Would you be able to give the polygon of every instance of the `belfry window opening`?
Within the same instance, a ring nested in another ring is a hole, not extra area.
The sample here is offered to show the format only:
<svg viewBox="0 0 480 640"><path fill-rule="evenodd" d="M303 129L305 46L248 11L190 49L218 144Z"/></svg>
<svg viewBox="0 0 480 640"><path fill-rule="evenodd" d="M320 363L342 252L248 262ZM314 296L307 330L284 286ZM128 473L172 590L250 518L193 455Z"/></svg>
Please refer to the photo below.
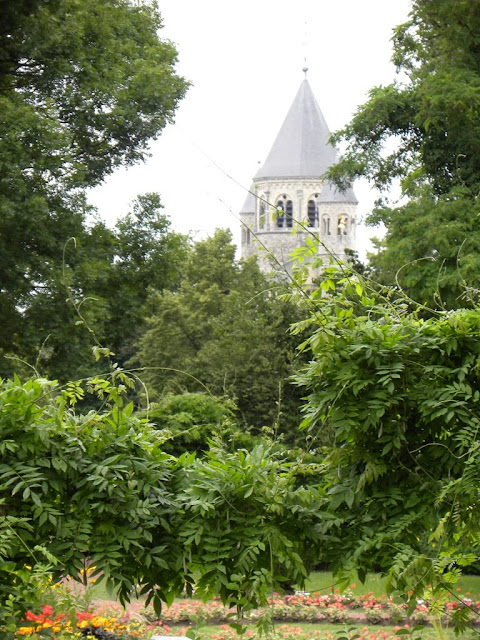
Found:
<svg viewBox="0 0 480 640"><path fill-rule="evenodd" d="M318 210L315 201L312 199L308 201L307 214L308 222L308 226L314 227L318 227Z"/></svg>
<svg viewBox="0 0 480 640"><path fill-rule="evenodd" d="M276 206L277 212L277 228L292 228L293 224L293 205L292 201L288 199L286 195L283 195L277 202Z"/></svg>
<svg viewBox="0 0 480 640"><path fill-rule="evenodd" d="M348 216L344 214L340 214L338 217L337 228L337 235L347 235Z"/></svg>

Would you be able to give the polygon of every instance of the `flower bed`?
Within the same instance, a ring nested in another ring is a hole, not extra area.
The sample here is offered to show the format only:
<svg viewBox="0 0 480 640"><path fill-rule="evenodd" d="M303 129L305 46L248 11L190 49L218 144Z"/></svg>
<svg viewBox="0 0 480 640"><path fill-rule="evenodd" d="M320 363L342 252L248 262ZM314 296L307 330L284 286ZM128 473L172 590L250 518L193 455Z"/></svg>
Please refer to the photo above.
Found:
<svg viewBox="0 0 480 640"><path fill-rule="evenodd" d="M410 623L428 623L433 612L431 604L425 601L419 601L411 614L407 616L407 605L395 602L393 598L385 596L374 597L372 593L356 596L348 591L344 593L322 594L318 593L281 596L275 595L269 602L268 611L273 619L279 621L324 622L337 623L351 621L362 623L392 625ZM218 622L228 621L234 612L223 606L218 599L207 603L197 600L182 600L174 603L162 612L162 618L164 622L176 624L189 621ZM434 606L434 613L443 615L443 622L447 624L453 611L460 609L468 609L470 613L470 620L477 623L480 613L480 599L467 597L447 600L441 612ZM259 609L246 613L246 619L254 621L264 614L267 609ZM152 608L143 609L143 616L152 621L156 619Z"/></svg>
<svg viewBox="0 0 480 640"><path fill-rule="evenodd" d="M170 627L159 621L148 623L144 621L133 619L127 613L109 612L76 612L73 620L65 612L55 612L50 605L45 605L39 614L28 611L22 624L17 630L16 637L28 638L32 640L51 638L55 640L71 640L84 638L106 640L128 640L145 639L154 633L165 635L170 632Z"/></svg>
<svg viewBox="0 0 480 640"><path fill-rule="evenodd" d="M328 630L307 628L300 626L282 624L275 627L273 634L276 639L283 640L337 640L338 636L338 632L333 632ZM381 630L372 631L370 627L365 626L357 628L351 632L345 632L344 636L348 638L355 636L355 640L398 640L398 636L395 635L397 628L393 628L389 631ZM237 640L238 634L232 628L227 625L220 625L217 633L210 633L210 640ZM256 632L253 630L246 630L245 635L249 640L256 637ZM187 628L180 630L183 632L187 632Z"/></svg>
<svg viewBox="0 0 480 640"><path fill-rule="evenodd" d="M176 602L162 611L162 619L158 620L151 607L141 609L139 605L129 613L122 610L118 605L106 604L103 608L96 603L94 611L67 613L46 604L38 614L29 610L17 631L15 638L27 637L33 640L48 638L55 640L80 640L84 638L106 640L145 640L153 635L183 635L190 625L217 624L218 632L209 634L211 640L233 640L237 633L224 622L231 622L236 612L227 608L217 599L207 603L198 600L187 599ZM375 640L386 640L394 637L395 631L404 626L429 623L433 612L437 618L441 615L443 624L448 624L450 615L457 609L467 609L470 614L470 621L477 625L480 614L480 600L469 595L444 602L442 611L433 611L430 602L419 601L411 616L407 616L407 605L397 603L391 598L386 596L374 597L372 593L356 597L349 591L344 593L314 594L301 593L291 596L273 596L268 607L248 612L245 617L245 622L254 622L266 614L277 622L316 623L348 623L358 625L398 625L390 632L380 631L372 636L371 630L359 636ZM274 634L281 640L291 640L302 637L301 628L281 623ZM308 637L319 637L329 640L325 632L318 630L318 634L311 632ZM256 637L256 630L246 630L245 638ZM183 623L189 623L183 628L178 627Z"/></svg>

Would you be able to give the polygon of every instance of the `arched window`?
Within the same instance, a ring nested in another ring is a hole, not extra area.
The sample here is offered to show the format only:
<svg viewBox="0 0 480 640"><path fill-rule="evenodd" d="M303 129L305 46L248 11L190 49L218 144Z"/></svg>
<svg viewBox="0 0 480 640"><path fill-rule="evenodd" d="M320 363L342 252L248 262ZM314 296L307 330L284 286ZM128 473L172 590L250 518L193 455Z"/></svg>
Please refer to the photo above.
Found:
<svg viewBox="0 0 480 640"><path fill-rule="evenodd" d="M277 228L283 228L284 224L285 217L284 212L284 204L282 201L278 201L277 204L277 218L276 220L277 224Z"/></svg>
<svg viewBox="0 0 480 640"><path fill-rule="evenodd" d="M293 205L292 201L288 199L287 195L282 195L278 200L276 205L277 213L277 228L291 228L293 224Z"/></svg>
<svg viewBox="0 0 480 640"><path fill-rule="evenodd" d="M287 200L286 205L286 227L291 228L293 224L293 204L291 200Z"/></svg>
<svg viewBox="0 0 480 640"><path fill-rule="evenodd" d="M324 215L322 218L322 235L331 235L330 226L330 220L329 216Z"/></svg>
<svg viewBox="0 0 480 640"><path fill-rule="evenodd" d="M338 217L337 226L337 235L347 235L348 221L348 216L344 214L340 214Z"/></svg>
<svg viewBox="0 0 480 640"><path fill-rule="evenodd" d="M313 200L309 200L308 203L307 213L308 221L308 225L312 227L314 227L318 226L318 213L315 201Z"/></svg>

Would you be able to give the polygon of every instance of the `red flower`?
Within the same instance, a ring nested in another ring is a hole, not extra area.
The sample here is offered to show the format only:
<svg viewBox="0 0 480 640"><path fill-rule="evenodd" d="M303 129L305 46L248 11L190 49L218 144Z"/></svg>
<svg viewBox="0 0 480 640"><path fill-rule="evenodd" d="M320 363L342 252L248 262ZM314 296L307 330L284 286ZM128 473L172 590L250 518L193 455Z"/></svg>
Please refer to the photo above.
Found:
<svg viewBox="0 0 480 640"><path fill-rule="evenodd" d="M92 618L93 618L93 614L89 612L76 612L76 614L78 621L88 620Z"/></svg>

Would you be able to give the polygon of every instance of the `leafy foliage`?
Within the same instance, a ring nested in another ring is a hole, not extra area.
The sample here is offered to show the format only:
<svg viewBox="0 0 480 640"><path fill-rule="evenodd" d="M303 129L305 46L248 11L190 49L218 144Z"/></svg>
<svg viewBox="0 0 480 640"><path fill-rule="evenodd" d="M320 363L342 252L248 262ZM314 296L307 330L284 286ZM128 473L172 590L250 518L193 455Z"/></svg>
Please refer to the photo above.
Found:
<svg viewBox="0 0 480 640"><path fill-rule="evenodd" d="M110 229L96 219L89 228L82 229L80 219L76 238L71 238L63 247L57 246L63 264L59 264L53 255L49 280L24 300L24 308L15 310L20 319L14 332L8 337L5 329L3 371L22 370L21 359L33 365L42 373L59 378L62 382L79 377L86 377L96 370L91 347L95 344L108 344L120 364L130 355L134 339L144 325L150 288L175 287L179 276L179 267L186 250L186 238L170 230L170 221L164 216L158 194L146 194L138 198L133 204L132 212L118 221L116 228Z"/></svg>
<svg viewBox="0 0 480 640"><path fill-rule="evenodd" d="M132 382L120 369L115 369L110 380L94 377L87 382L70 383L63 389L41 378L22 384L18 379L2 382L0 393L0 573L0 623L6 631L10 622L35 603L36 589L47 568L58 578L67 574L80 579L90 572L116 590L122 603L128 600L138 587L159 612L162 602L171 603L173 598L196 585L207 598L219 586L224 603L244 609L264 601L270 589L286 580L297 582L306 572L303 556L318 538L313 525L318 521L318 494L296 487L296 468L262 447L229 453L219 448L212 449L204 461L196 460L194 454L185 454L178 460L163 450L163 439L153 426L133 414L132 404L124 401ZM103 410L82 415L74 409L88 394L95 394L103 403Z"/></svg>
<svg viewBox="0 0 480 640"><path fill-rule="evenodd" d="M86 206L85 189L98 184L120 164L130 164L146 157L148 141L156 137L171 119L188 86L185 80L175 74L176 52L171 43L159 39L157 32L161 27L161 19L153 3L124 0L22 0L2 6L2 41L0 57L0 152L2 177L0 187L0 309L3 321L0 333L0 351L26 359L33 366L40 347L48 339L44 354L52 352L58 371L54 373L65 378L72 374L59 366L70 359L62 350L62 343L76 343L81 351L90 336L73 331L75 311L64 303L73 287L76 302L98 293L92 281L103 281L102 268L114 254L112 245L119 241L119 258L131 239L122 227L114 237L100 222L90 220L91 210ZM79 365L85 352L74 356L77 377L84 374ZM10 374L13 368L4 359L0 364L2 375ZM84 309L87 316L102 317L100 305L95 312ZM72 237L76 239L78 251L74 253ZM160 232L149 220L150 231ZM130 253L130 266L136 260Z"/></svg>
<svg viewBox="0 0 480 640"><path fill-rule="evenodd" d="M148 321L148 329L138 342L138 352L131 362L146 368L142 374L155 400L167 391L209 392L220 397L227 397L235 402L242 421L258 430L265 426L292 434L292 428L298 421L299 394L287 381L294 368L295 344L288 332L289 323L300 314L299 308L281 300L285 287L280 283L268 280L260 271L255 261L235 262L235 249L229 232L218 230L213 237L194 245L184 265L181 286L177 292L166 291L152 295L151 303L153 312Z"/></svg>
<svg viewBox="0 0 480 640"><path fill-rule="evenodd" d="M52 2L33 0L23 3L19 11L17 5L5 6L4 35L0 91L4 105L4 121L9 127L4 150L10 152L6 164L23 185L29 176L33 184L55 193L48 185L54 181L57 187L96 184L118 164L135 162L144 158L148 140L156 136L172 118L176 107L186 88L186 82L173 72L177 54L171 43L159 39L157 33L162 25L160 16L152 4L113 0L56 0ZM14 148L13 126L32 138L18 139ZM18 118L17 123L6 119L14 113ZM12 151L20 151L20 155L14 157Z"/></svg>
<svg viewBox="0 0 480 640"><path fill-rule="evenodd" d="M361 175L366 176L379 189L387 188L395 177L400 177L407 192L413 185L424 183L432 185L435 194L446 193L456 186L475 188L478 183L478 164L480 160L478 144L478 117L480 90L478 44L478 11L472 3L449 0L417 0L413 3L409 21L395 29L393 41L394 47L393 60L402 74L401 79L390 86L371 89L369 101L358 109L351 123L334 136L335 140L345 139L348 143L348 149L343 161L331 168L331 175L341 182L349 175L350 180ZM392 138L397 144L388 146Z"/></svg>
<svg viewBox="0 0 480 640"><path fill-rule="evenodd" d="M204 451L209 449L212 442L217 442L230 451L240 448L252 448L258 439L246 433L237 426L234 415L236 408L232 401L215 397L205 393L192 393L186 392L179 395L168 394L163 397L160 402L148 411L148 420L161 431L161 436L165 438L164 449L175 455L180 455L187 451L195 451L199 454Z"/></svg>
<svg viewBox="0 0 480 640"><path fill-rule="evenodd" d="M416 301L438 308L457 308L473 304L471 296L465 296L466 288L478 289L477 251L478 235L477 227L480 156L479 136L480 88L480 59L478 53L479 15L475 3L452 0L415 0L409 20L395 29L393 59L401 75L392 85L372 89L367 103L360 107L350 123L333 137L335 141L345 140L348 149L341 161L330 170L329 175L339 186L345 186L357 177L364 176L383 194L369 218L371 224L383 223L387 228L386 238L378 246L381 252L370 257L375 278L386 285L399 284ZM400 182L403 199L397 208L389 203L386 192L396 181Z"/></svg>
<svg viewBox="0 0 480 640"><path fill-rule="evenodd" d="M480 288L478 253L476 249L479 230L479 201L467 189L458 187L447 194L435 198L427 188L421 195L396 209L390 219L386 240L377 243L380 252L370 256L373 276L383 283L398 285L418 302L434 308L451 309L475 306Z"/></svg>
<svg viewBox="0 0 480 640"><path fill-rule="evenodd" d="M119 387L100 379L90 381L90 389L111 404L102 414L91 412L84 416L76 415L72 408L85 394L81 386L71 383L61 395L56 393L54 384L40 379L21 385L18 380L3 383L1 393L2 452L0 466L0 482L4 516L15 519L15 534L8 539L8 567L17 570L37 562L33 549L40 541L62 564L55 570L78 577L91 561L108 582L119 587L119 597L125 601L135 583L168 584L177 545L164 516L176 509L177 503L169 486L175 463L158 445L151 427L132 416L132 405L122 406L122 387L128 379L118 372ZM8 570L4 570L2 590L9 590ZM164 577L157 576L160 566Z"/></svg>
<svg viewBox="0 0 480 640"><path fill-rule="evenodd" d="M310 353L311 361L295 379L309 391L303 425L314 438L326 428L333 434L333 445L326 459L321 481L328 497L325 507L332 518L324 518L323 533L333 536L329 555L336 569L347 573L356 567L360 577L375 567L390 574L390 588L412 592L412 601L422 593L426 585L444 585L455 579L459 567L469 563L478 551L478 495L480 460L478 453L479 405L478 377L480 314L476 309L438 314L424 321L402 301L392 302L345 268L341 271L326 271L319 289L310 294L314 310L310 317L311 334L301 347Z"/></svg>
<svg viewBox="0 0 480 640"><path fill-rule="evenodd" d="M206 458L185 467L182 496L187 519L180 535L190 551L191 568L200 572L200 577L196 582L196 594L206 599L220 594L221 600L242 610L266 604L272 590L281 590L285 581L302 584L307 576L304 560L306 550L318 541L315 525L319 517L319 494L314 491L295 487L295 469L274 455L271 449L259 446L248 453L240 450L231 454L213 449ZM184 457L184 463L188 463L190 458Z"/></svg>

